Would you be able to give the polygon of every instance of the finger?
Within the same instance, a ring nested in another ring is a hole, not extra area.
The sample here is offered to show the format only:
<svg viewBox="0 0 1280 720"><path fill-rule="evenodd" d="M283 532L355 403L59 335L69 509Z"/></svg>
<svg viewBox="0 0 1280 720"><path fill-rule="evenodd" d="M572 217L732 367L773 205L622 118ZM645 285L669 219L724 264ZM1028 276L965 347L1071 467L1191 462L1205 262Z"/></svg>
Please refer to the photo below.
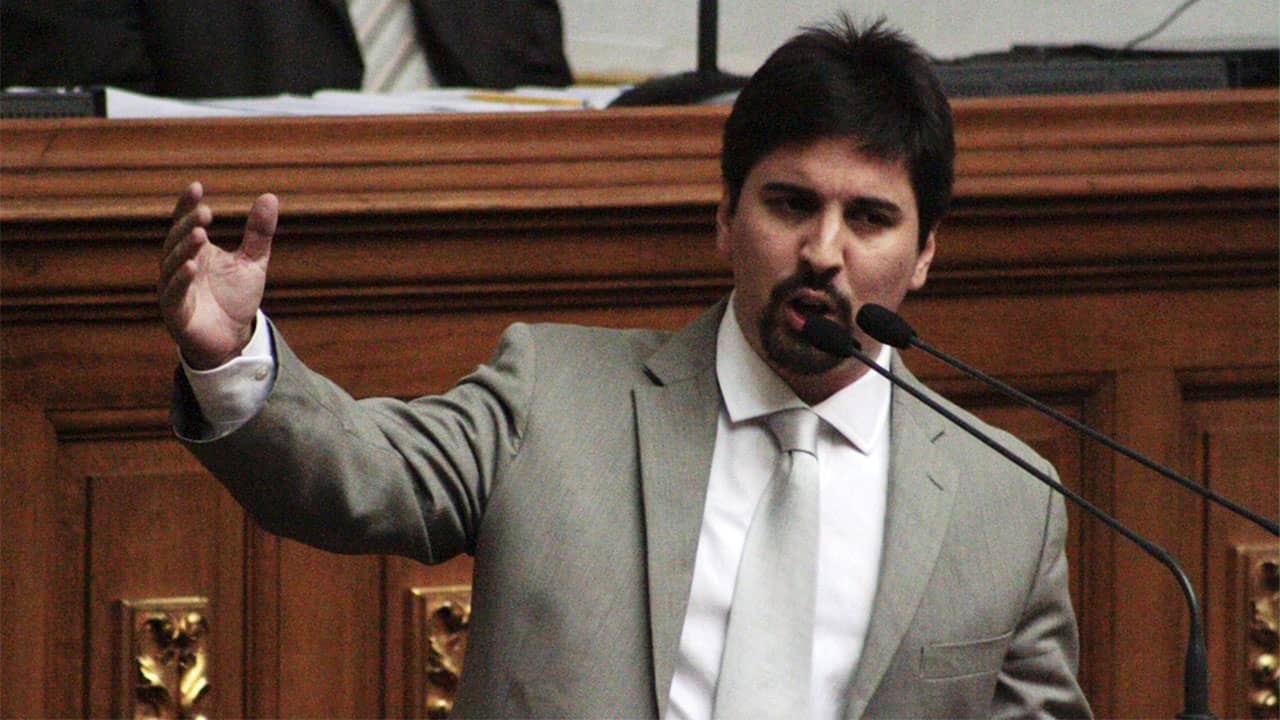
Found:
<svg viewBox="0 0 1280 720"><path fill-rule="evenodd" d="M189 235L197 228L206 228L211 225L213 217L212 210L201 202L190 211L176 220L170 229L166 237L162 252L166 254L171 251L174 246Z"/></svg>
<svg viewBox="0 0 1280 720"><path fill-rule="evenodd" d="M276 230L279 210L279 202L277 196L267 192L256 199L247 218L244 237L240 250L248 259L256 261L269 257L271 242Z"/></svg>
<svg viewBox="0 0 1280 720"><path fill-rule="evenodd" d="M180 196L172 215L172 220L175 222L180 218L188 214L199 203L203 196L203 189L202 185L199 181L195 181L186 186Z"/></svg>
<svg viewBox="0 0 1280 720"><path fill-rule="evenodd" d="M187 261L196 257L202 248L209 242L207 231L201 227L197 227L178 241L162 258L160 269L160 279L162 283L181 265Z"/></svg>
<svg viewBox="0 0 1280 720"><path fill-rule="evenodd" d="M181 318L183 303L196 275L195 262L191 261L180 265L162 281L158 290L158 299L161 310L167 325L171 325L171 330L177 331L177 326L186 322Z"/></svg>

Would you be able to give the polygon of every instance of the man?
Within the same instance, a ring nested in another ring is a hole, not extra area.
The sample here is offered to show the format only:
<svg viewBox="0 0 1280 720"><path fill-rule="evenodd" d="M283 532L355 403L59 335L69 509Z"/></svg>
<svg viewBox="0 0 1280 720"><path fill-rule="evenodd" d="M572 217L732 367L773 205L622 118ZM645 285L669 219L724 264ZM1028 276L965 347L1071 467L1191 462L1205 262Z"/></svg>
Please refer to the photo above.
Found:
<svg viewBox="0 0 1280 720"><path fill-rule="evenodd" d="M949 107L921 52L880 24L861 30L844 23L802 33L774 53L743 90L726 125L722 163L725 193L717 212L717 248L733 269L734 293L679 334L516 324L505 333L494 359L440 398L355 400L304 366L258 309L278 207L273 195L257 199L240 249L227 254L208 243L209 211L196 184L179 201L161 269L160 296L165 320L185 359L174 423L192 451L269 530L336 552L398 553L430 564L464 551L475 556L472 626L456 712L462 717L1087 717L1091 713L1075 680L1076 634L1067 588L1062 500L863 366L819 352L800 333L807 319L821 315L849 329L867 351L917 385L895 355L853 327L853 310L869 301L892 308L925 283L950 195L954 149ZM801 450L772 435L780 417L802 417L818 434ZM773 507L797 507L817 487L813 519L779 523ZM1048 473L1053 469L1012 437L991 431ZM781 585L806 600L760 603ZM791 575L761 585L769 560ZM779 557L813 534L811 550Z"/></svg>
<svg viewBox="0 0 1280 720"><path fill-rule="evenodd" d="M199 98L311 93L318 90L340 88L382 91L388 88L366 82L370 66L364 35L352 23L358 9L353 0L102 0L74 3L43 0L6 0L0 13L4 36L0 74L5 85L49 86L110 85L156 95ZM417 40L416 71L426 74L416 85L507 88L519 85L564 86L572 81L563 49L561 10L555 0L396 0L408 10L411 37ZM381 21L373 16L363 23L373 30Z"/></svg>

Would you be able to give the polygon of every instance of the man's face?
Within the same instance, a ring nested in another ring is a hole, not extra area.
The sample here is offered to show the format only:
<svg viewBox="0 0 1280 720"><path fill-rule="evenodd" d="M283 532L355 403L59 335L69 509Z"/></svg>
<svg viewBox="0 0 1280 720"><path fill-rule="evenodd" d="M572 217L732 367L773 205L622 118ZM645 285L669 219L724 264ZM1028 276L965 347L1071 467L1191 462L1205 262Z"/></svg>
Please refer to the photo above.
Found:
<svg viewBox="0 0 1280 720"><path fill-rule="evenodd" d="M850 139L828 138L803 146L784 146L765 156L747 175L736 210L731 214L726 196L717 213L717 249L732 267L735 283L735 311L750 346L807 401L816 402L844 387L867 370L855 360L840 360L817 349L802 338L801 331L807 318L820 314L848 328L872 357L880 346L855 327L852 316L868 301L895 310L909 291L923 287L936 245L931 231L922 251L919 247L919 216L906 165L878 160L861 153Z"/></svg>

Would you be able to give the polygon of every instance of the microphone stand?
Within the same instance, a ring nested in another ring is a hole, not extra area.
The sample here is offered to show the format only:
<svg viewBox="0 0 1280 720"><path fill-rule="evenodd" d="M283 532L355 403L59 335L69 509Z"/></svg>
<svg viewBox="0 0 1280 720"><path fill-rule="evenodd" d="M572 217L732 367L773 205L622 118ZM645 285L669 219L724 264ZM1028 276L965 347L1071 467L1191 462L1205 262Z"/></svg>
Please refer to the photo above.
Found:
<svg viewBox="0 0 1280 720"><path fill-rule="evenodd" d="M1190 620L1189 636L1184 665L1184 711L1176 716L1180 720L1218 720L1208 709L1208 672L1206 643L1200 607L1191 583L1180 566L1164 549L1133 532L1113 517L1072 491L940 404L877 363L861 351L856 341L839 325L823 318L815 318L806 323L803 333L814 346L837 356L854 358L968 433L1132 542L1168 568L1174 575L1187 603Z"/></svg>
<svg viewBox="0 0 1280 720"><path fill-rule="evenodd" d="M714 100L721 96L740 90L748 82L746 77L724 73L718 69L717 59L718 49L718 0L699 0L697 48L698 52L697 70L647 81L622 93L610 103L610 107L623 107L698 104Z"/></svg>
<svg viewBox="0 0 1280 720"><path fill-rule="evenodd" d="M911 346L916 347L954 368L1049 417L1079 433L1099 442L1118 453L1249 520L1276 536L1280 536L1280 523L1265 518L1145 457L1072 418L1063 414L997 379L933 347L921 339L900 316L884 308L868 305L859 311L857 322L862 329L880 341L901 349ZM893 338L884 332L878 332L877 321L895 324ZM868 310L873 307L879 310Z"/></svg>

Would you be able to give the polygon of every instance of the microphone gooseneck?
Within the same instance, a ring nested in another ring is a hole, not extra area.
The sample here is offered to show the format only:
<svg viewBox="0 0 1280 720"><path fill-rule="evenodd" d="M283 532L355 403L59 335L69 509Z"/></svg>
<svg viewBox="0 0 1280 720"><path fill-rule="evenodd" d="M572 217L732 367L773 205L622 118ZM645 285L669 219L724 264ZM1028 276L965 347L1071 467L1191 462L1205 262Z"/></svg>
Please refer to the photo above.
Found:
<svg viewBox="0 0 1280 720"><path fill-rule="evenodd" d="M969 376L1032 408L1058 422L1102 444L1120 454L1232 512L1251 521L1276 536L1280 536L1280 523L1267 519L1117 442L1088 426L1042 403L1020 391L933 347L919 338L909 324L897 314L879 305L867 304L860 309L856 317L857 324L869 335L879 341L901 349L916 347Z"/></svg>
<svg viewBox="0 0 1280 720"><path fill-rule="evenodd" d="M1201 610L1193 588L1184 571L1168 552L1129 529L1115 518L1098 508L980 430L873 360L862 352L852 337L842 342L839 335L849 335L839 324L821 317L808 320L802 334L817 348L840 357L854 358L939 414L967 433L1080 507L1166 566L1175 577L1187 603L1190 621L1189 636L1184 665L1184 711L1177 716L1181 720L1217 720L1208 708L1208 677L1207 652Z"/></svg>

